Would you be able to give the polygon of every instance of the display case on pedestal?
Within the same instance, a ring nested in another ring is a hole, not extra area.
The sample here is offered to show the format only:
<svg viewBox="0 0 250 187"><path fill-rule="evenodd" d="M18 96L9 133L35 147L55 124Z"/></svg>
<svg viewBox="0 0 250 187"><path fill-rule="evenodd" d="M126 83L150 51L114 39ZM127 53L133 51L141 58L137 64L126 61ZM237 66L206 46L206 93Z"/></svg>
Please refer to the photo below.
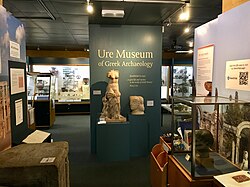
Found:
<svg viewBox="0 0 250 187"><path fill-rule="evenodd" d="M185 173L184 177L190 186L194 183L198 182L205 185L212 186L212 176L238 171L241 169L248 169L248 166L243 167L244 157L245 152L250 152L249 135L250 121L249 117L250 101L245 101L239 100L236 96L236 99L221 97L206 97L199 97L181 98L173 97L172 102L172 107L173 127L172 125L173 141L172 154L170 157L169 167L178 168L179 173ZM169 184L172 186L180 185L175 179L174 173L169 173ZM181 118L175 115L181 112L191 112L191 118ZM175 107L179 105L184 106L185 107Z"/></svg>

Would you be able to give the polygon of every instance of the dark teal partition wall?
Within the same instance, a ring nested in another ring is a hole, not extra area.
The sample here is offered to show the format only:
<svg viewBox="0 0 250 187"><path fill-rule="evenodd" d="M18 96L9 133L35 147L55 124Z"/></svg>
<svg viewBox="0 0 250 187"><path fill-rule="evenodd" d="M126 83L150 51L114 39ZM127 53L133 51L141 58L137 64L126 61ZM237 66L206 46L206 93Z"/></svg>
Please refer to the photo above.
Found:
<svg viewBox="0 0 250 187"><path fill-rule="evenodd" d="M106 87L108 80L106 76L107 72L112 69L119 70L120 74L119 81L121 96L121 114L126 117L130 114L129 101L129 96L134 95L140 95L144 97L145 113L148 122L149 130L148 140L150 148L159 141L160 129L160 109L161 101L160 97L161 77L162 49L162 35L160 26L132 26L124 25L120 26L96 25L90 25L90 60L91 94L91 144L92 152L96 153L96 126L102 107L102 98L105 93Z"/></svg>

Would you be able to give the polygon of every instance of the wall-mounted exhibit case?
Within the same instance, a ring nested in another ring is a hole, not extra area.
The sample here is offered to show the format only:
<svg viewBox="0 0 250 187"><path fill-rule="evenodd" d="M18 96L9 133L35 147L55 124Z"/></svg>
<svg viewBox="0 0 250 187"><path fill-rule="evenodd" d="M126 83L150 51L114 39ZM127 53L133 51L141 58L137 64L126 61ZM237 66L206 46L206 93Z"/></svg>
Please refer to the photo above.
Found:
<svg viewBox="0 0 250 187"><path fill-rule="evenodd" d="M31 106L34 107L35 119L35 124L37 128L50 127L54 124L55 118L55 77L53 74L49 73L29 73L27 76L27 83L28 101Z"/></svg>
<svg viewBox="0 0 250 187"><path fill-rule="evenodd" d="M33 72L52 73L55 77L55 109L56 114L88 114L90 111L90 90L89 65L64 65L66 66L60 65L32 65Z"/></svg>
<svg viewBox="0 0 250 187"><path fill-rule="evenodd" d="M44 65L34 65L32 66L33 72L52 73L55 77L55 99L60 102L79 102L83 100L88 100L90 99L89 76L89 66L75 66L69 65L71 66L64 66Z"/></svg>
<svg viewBox="0 0 250 187"><path fill-rule="evenodd" d="M172 100L172 110L173 124L172 128L174 136L173 139L172 155L175 162L193 179L199 179L210 178L214 175L222 174L237 171L243 168L244 153L250 151L250 143L249 133L250 121L249 117L250 105L250 101L243 101L236 99L232 99L221 97L207 97L178 98L173 96ZM183 114L191 112L193 118L181 118L175 114L183 113ZM248 166L244 169L248 170Z"/></svg>

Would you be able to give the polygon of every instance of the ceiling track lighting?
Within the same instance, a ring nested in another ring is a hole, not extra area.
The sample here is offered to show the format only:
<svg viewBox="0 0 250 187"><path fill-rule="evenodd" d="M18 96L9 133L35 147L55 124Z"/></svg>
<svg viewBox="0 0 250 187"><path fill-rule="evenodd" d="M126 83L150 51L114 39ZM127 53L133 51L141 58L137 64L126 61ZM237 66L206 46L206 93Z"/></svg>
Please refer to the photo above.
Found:
<svg viewBox="0 0 250 187"><path fill-rule="evenodd" d="M44 9L48 15L52 20L56 20L55 16L50 12L52 11L50 11L42 0L37 0L38 2Z"/></svg>
<svg viewBox="0 0 250 187"><path fill-rule="evenodd" d="M171 20L169 17L168 22L166 25L168 27L170 27L172 25Z"/></svg>
<svg viewBox="0 0 250 187"><path fill-rule="evenodd" d="M163 24L169 24L169 21L171 24L171 25L168 26L171 26L172 25L172 21L171 23L170 21L172 18L174 16L181 10L184 9L182 8L186 6L187 5L183 4L182 5L167 17L163 22Z"/></svg>

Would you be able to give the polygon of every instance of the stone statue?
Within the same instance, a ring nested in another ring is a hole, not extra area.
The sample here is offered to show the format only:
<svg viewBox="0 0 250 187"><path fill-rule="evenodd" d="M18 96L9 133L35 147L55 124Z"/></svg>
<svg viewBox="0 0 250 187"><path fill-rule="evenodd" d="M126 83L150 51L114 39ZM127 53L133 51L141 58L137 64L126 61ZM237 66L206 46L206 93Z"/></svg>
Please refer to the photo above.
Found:
<svg viewBox="0 0 250 187"><path fill-rule="evenodd" d="M243 160L241 164L240 169L247 171L248 169L248 151L244 151L243 154Z"/></svg>
<svg viewBox="0 0 250 187"><path fill-rule="evenodd" d="M130 96L130 104L131 114L136 115L143 115L144 113L144 100L142 96Z"/></svg>
<svg viewBox="0 0 250 187"><path fill-rule="evenodd" d="M126 120L126 118L121 115L120 112L120 98L121 94L119 90L118 77L119 79L119 71L117 70L111 70L107 73L107 77L109 78L108 86L107 84L105 95L102 99L103 105L102 112L100 117L103 118L105 118L105 121L110 122L125 122Z"/></svg>

